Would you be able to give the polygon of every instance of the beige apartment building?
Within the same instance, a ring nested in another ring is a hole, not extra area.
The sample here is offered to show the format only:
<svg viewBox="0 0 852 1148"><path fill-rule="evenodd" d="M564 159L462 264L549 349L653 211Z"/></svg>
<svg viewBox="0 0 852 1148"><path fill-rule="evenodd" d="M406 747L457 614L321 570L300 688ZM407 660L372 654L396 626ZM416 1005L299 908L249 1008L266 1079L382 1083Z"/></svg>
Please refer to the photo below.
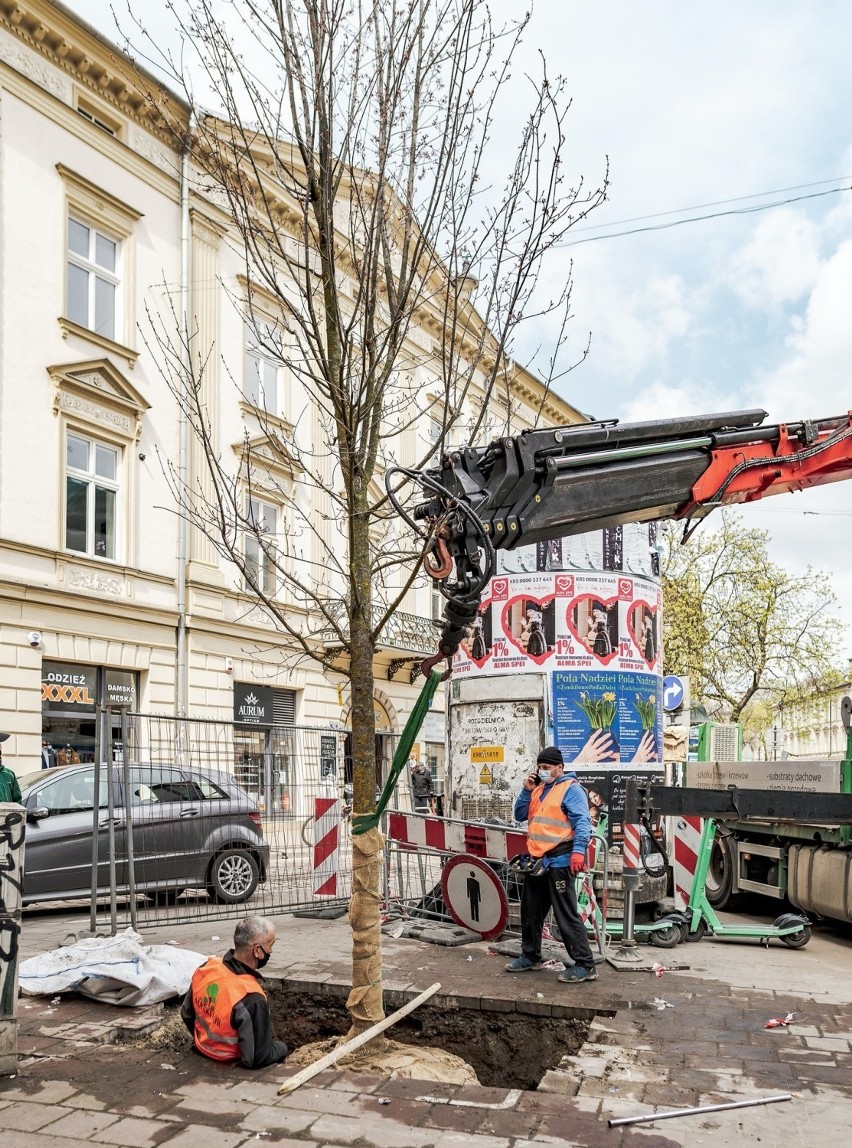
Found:
<svg viewBox="0 0 852 1148"><path fill-rule="evenodd" d="M221 450L237 466L246 441L278 479L299 486L299 469L282 467L280 451L264 453L264 437L273 427L280 441L311 432L316 415L285 363L270 361L235 301L249 288L234 245L227 242L231 222L223 205L204 190L139 91L137 75L119 49L49 0L0 0L0 718L0 729L11 733L3 757L18 771L39 766L43 746L51 761L91 759L97 703L125 704L140 714L177 714L236 723L241 754L255 753L274 726L298 725L345 732L349 713L345 676L289 654L237 571L199 531L182 527L170 474L181 450L179 407L158 365L153 325L165 323L182 290L188 292L191 327L213 354L204 385ZM377 648L375 708L381 735L400 733L419 690L412 673L435 644L434 614L441 604L424 580L410 591ZM400 434L398 457L412 460L436 433L429 398L440 376L433 333L410 332L408 388L419 422ZM492 425L514 431L537 422L558 425L580 420L579 414L519 368ZM440 773L444 735L441 703L429 715L416 751ZM271 500L259 508L271 532L288 529L282 509ZM189 481L203 482L201 452L190 442ZM307 543L297 558L307 569L321 558ZM170 114L188 119L190 110L174 97Z"/></svg>

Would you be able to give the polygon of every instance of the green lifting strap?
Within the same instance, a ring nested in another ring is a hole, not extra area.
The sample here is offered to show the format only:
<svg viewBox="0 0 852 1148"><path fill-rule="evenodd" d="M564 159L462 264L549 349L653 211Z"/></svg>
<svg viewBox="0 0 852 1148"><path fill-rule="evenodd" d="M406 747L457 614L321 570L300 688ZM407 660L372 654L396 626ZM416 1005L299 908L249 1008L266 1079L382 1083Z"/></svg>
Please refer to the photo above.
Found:
<svg viewBox="0 0 852 1148"><path fill-rule="evenodd" d="M412 746L420 730L437 688L443 677L443 673L432 670L424 685L403 731L391 767L388 777L374 813L355 815L352 819L352 835L359 835L377 826L392 796L398 780L408 760Z"/></svg>

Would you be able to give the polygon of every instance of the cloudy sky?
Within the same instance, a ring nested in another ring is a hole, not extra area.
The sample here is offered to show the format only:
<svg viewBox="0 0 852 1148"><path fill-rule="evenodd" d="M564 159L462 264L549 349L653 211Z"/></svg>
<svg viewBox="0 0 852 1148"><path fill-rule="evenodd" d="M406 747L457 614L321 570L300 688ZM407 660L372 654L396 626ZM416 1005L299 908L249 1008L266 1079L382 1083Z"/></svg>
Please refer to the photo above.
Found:
<svg viewBox="0 0 852 1148"><path fill-rule="evenodd" d="M852 187L852 66L852 5L842 0L803 5L799 0L605 0L536 0L525 46L530 69L541 49L551 72L565 75L574 102L567 123L570 174L596 184L609 157L611 196L547 268L546 275L560 280L574 261L572 348L577 353L591 334L591 354L562 384L566 399L597 417L645 418L762 406L775 422L838 414L852 407L852 191L836 190ZM808 563L832 574L845 625L838 637L838 662L852 654L852 543L844 536L852 524L850 486L842 483L831 488L764 501L744 512L747 523L770 530L772 557L800 574ZM65 0L70 7L107 35L115 35L109 0ZM164 0L146 0L146 21L165 39L172 24ZM517 0L494 0L497 13L517 14Z"/></svg>

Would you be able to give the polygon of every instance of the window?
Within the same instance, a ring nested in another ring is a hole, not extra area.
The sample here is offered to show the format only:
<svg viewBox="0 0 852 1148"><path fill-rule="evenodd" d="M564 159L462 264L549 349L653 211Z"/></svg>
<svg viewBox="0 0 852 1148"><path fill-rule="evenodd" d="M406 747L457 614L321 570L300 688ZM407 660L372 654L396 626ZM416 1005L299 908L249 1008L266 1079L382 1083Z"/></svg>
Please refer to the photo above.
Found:
<svg viewBox="0 0 852 1148"><path fill-rule="evenodd" d="M225 791L208 779L199 775L192 780L193 785L198 794L198 797L203 800L228 800L229 796Z"/></svg>
<svg viewBox="0 0 852 1148"><path fill-rule="evenodd" d="M77 108L78 113L99 128L110 135L116 136L117 132L115 128L101 119L97 113L80 104Z"/></svg>
<svg viewBox="0 0 852 1148"><path fill-rule="evenodd" d="M29 808L47 808L51 814L61 814L93 810L94 800L94 769L86 769L62 777L45 785L29 797L27 804ZM106 778L102 774L100 778L100 792L99 809L107 806Z"/></svg>
<svg viewBox="0 0 852 1148"><path fill-rule="evenodd" d="M72 215L68 216L67 289L67 317L73 322L111 340L115 339L118 325L119 271L120 246L119 242Z"/></svg>
<svg viewBox="0 0 852 1148"><path fill-rule="evenodd" d="M132 805L155 805L172 802L192 802L200 799L200 791L197 785L185 777L178 771L168 767L152 766L132 766L129 771L130 785L130 799Z"/></svg>
<svg viewBox="0 0 852 1148"><path fill-rule="evenodd" d="M120 116L116 115L110 106L94 98L90 92L74 88L73 105L78 114L102 131L115 138L122 138L123 134L124 121Z"/></svg>
<svg viewBox="0 0 852 1148"><path fill-rule="evenodd" d="M245 537L245 563L246 571L245 588L252 591L256 586L263 594L274 598L277 588L274 540L277 536L278 526L278 511L276 507L256 499L247 498L247 518L249 527Z"/></svg>
<svg viewBox="0 0 852 1148"><path fill-rule="evenodd" d="M116 556L117 523L116 519L119 470L119 451L115 447L69 432L66 439L66 478L65 545L67 549L95 557L114 560Z"/></svg>
<svg viewBox="0 0 852 1148"><path fill-rule="evenodd" d="M247 401L253 406L275 416L281 414L280 376L282 352L281 338L275 324L263 321L246 319L245 330L244 394Z"/></svg>

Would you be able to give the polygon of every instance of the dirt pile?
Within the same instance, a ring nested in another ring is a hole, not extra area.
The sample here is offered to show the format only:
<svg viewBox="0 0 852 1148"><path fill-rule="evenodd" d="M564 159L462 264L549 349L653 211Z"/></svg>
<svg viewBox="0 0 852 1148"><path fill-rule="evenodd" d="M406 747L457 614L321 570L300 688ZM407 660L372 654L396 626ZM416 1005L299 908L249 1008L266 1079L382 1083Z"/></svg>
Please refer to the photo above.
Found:
<svg viewBox="0 0 852 1148"><path fill-rule="evenodd" d="M388 1040L371 1042L338 1061L332 1068L336 1070L353 1072L393 1079L412 1079L462 1085L475 1085L479 1083L473 1068L461 1058L440 1048L418 1047ZM286 1060L287 1067L304 1067L313 1063L339 1046L341 1038L337 1037L304 1045L293 1052Z"/></svg>

